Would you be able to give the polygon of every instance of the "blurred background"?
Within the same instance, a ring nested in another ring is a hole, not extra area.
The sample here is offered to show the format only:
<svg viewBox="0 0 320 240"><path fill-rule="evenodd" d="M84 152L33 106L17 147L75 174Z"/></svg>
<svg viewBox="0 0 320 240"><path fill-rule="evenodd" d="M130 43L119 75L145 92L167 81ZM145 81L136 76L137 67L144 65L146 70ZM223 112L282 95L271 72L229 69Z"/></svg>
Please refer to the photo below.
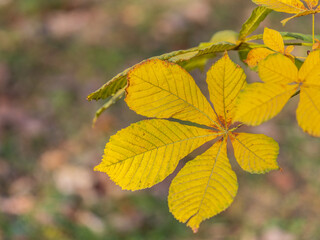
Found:
<svg viewBox="0 0 320 240"><path fill-rule="evenodd" d="M239 179L239 192L234 202L227 211L203 223L195 236L189 228L174 219L167 207L167 197L171 176L163 182L150 189L136 192L123 191L104 174L92 170L100 162L105 143L118 130L143 118L128 109L122 100L103 113L93 129L90 124L95 112L104 102L87 102L86 96L119 72L146 58L175 50L188 48L209 40L212 34L220 30L230 29L238 31L255 6L250 0L160 0L0 0L0 240L18 240L57 239L61 240L116 239L134 240L145 239L215 239L270 240L320 239L320 141L305 134L298 128L295 118L295 110L298 98L293 99L275 119L254 129L248 128L243 130L267 134L280 142L279 164L283 170L263 175L251 175L241 170L234 161L231 148L230 159ZM311 34L311 16L292 20L284 30L279 21L288 15L273 12L262 24L258 32L262 33L264 25L282 31L294 31ZM204 92L206 92L205 73L194 69L193 74ZM258 74L248 72L248 78L255 80ZM233 61L238 61L237 55L232 54ZM306 49L301 49L299 54L305 55ZM320 26L317 19L317 31Z"/></svg>

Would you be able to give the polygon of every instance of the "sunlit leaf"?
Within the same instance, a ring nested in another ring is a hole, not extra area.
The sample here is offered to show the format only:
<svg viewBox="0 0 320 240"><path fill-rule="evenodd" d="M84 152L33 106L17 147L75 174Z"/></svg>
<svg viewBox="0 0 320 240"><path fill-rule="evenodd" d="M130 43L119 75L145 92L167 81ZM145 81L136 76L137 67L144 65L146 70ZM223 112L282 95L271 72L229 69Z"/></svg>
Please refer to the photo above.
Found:
<svg viewBox="0 0 320 240"><path fill-rule="evenodd" d="M265 45L271 49L278 52L283 53L284 53L284 43L281 34L277 31L272 29L266 28L264 28L263 40Z"/></svg>
<svg viewBox="0 0 320 240"><path fill-rule="evenodd" d="M294 82L296 82L298 78L298 70L294 63L288 58L281 54L273 54L268 56L265 60L260 61L258 67L259 71L259 75L262 81L268 83L273 83L286 84Z"/></svg>
<svg viewBox="0 0 320 240"><path fill-rule="evenodd" d="M299 87L296 85L284 85L277 83L253 83L248 85L239 96L237 104L237 110L236 114L235 121L239 121L244 123L248 125L258 125L272 118L278 114L282 109L289 99L296 91Z"/></svg>
<svg viewBox="0 0 320 240"><path fill-rule="evenodd" d="M254 9L251 15L247 21L243 24L241 30L240 29L239 39L242 40L243 40L254 31L256 30L259 25L266 17L272 10L268 9L264 7L256 7L258 8Z"/></svg>
<svg viewBox="0 0 320 240"><path fill-rule="evenodd" d="M226 53L222 58L215 63L207 73L207 81L210 95L210 99L214 106L214 108L220 120L225 126L229 126L234 116L235 112L235 102L241 89L245 86L246 82L245 80L246 76L243 70L239 66L232 62Z"/></svg>
<svg viewBox="0 0 320 240"><path fill-rule="evenodd" d="M169 191L168 202L170 210L176 219L187 224L195 232L198 230L199 226L202 221L219 213L226 209L232 202L237 192L238 185L236 176L230 165L226 151L226 141L222 140L214 144L211 148L201 155L186 164L173 180Z"/></svg>
<svg viewBox="0 0 320 240"><path fill-rule="evenodd" d="M129 80L129 84L126 90L127 95L125 100L130 108L139 114L149 117L166 118L173 118L205 125L217 127L219 124L216 116L210 104L203 95L191 76L191 75L178 65L155 59L153 60L149 60L135 67L128 75Z"/></svg>
<svg viewBox="0 0 320 240"><path fill-rule="evenodd" d="M131 190L136 190L150 187L161 181L174 171L179 161L195 149L211 139L215 138L218 134L210 130L179 124L180 123L164 120L155 119L151 120L146 120L135 123L120 131L115 135L111 137L105 148L104 155L101 163L94 170L107 173L112 180L124 189Z"/></svg>
<svg viewBox="0 0 320 240"><path fill-rule="evenodd" d="M238 133L234 133L230 135L230 136L234 150L234 154L237 161L243 170L253 173L263 173L267 172L271 170L275 170L279 169L278 165L276 160L279 152L279 147L276 141L273 140L273 139L262 134Z"/></svg>
<svg viewBox="0 0 320 240"><path fill-rule="evenodd" d="M320 76L316 73L319 73L320 67L320 50L318 50L310 53L304 63L301 67L299 71L299 82L303 82L306 81L310 84L320 84Z"/></svg>
<svg viewBox="0 0 320 240"><path fill-rule="evenodd" d="M318 86L306 87L302 86L301 88L300 97L300 101L296 113L299 126L306 132L313 136L320 137L320 85Z"/></svg>

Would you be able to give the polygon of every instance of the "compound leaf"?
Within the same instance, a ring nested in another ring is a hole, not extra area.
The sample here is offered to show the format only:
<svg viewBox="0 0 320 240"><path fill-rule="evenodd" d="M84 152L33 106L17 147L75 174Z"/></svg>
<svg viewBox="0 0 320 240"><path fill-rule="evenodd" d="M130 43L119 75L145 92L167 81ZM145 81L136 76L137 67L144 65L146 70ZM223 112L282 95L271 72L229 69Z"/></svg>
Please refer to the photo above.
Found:
<svg viewBox="0 0 320 240"><path fill-rule="evenodd" d="M170 210L176 219L187 224L196 233L201 222L225 210L232 202L237 192L238 185L236 175L232 169L227 156L226 147L226 140L220 140L205 152L186 164L172 181L169 191L168 202Z"/></svg>
<svg viewBox="0 0 320 240"><path fill-rule="evenodd" d="M150 187L164 180L167 176L173 172L180 160L202 144L215 138L219 134L211 130L185 125L167 120L154 119L150 120L145 120L135 123L113 135L110 140L106 145L102 161L99 165L95 167L95 171L106 172L113 181L124 189L131 190L136 190Z"/></svg>
<svg viewBox="0 0 320 240"><path fill-rule="evenodd" d="M168 62L156 59L148 60L137 66L128 74L128 86L126 89L127 95L125 100L130 108L137 113L148 117L167 118L173 118L177 119L215 127L219 126L217 118L211 106L198 87L189 73L179 66Z"/></svg>
<svg viewBox="0 0 320 240"><path fill-rule="evenodd" d="M251 173L263 173L267 172L271 170L275 170L279 169L278 165L276 160L279 152L279 147L278 143L271 138L265 135L261 134L239 133L234 133L230 135L230 137L234 150L234 154L237 161L242 169Z"/></svg>

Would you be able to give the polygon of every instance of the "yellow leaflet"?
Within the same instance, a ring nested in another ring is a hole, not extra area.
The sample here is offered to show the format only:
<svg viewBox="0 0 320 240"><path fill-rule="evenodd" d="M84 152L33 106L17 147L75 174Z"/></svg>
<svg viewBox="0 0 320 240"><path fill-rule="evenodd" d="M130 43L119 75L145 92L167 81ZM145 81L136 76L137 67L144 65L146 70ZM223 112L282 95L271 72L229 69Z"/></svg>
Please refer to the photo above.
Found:
<svg viewBox="0 0 320 240"><path fill-rule="evenodd" d="M271 170L275 170L279 169L278 165L276 160L279 152L279 148L278 143L271 138L266 136L262 134L238 133L234 133L229 135L234 149L234 154L237 161L243 170L247 171L251 173L263 173L267 172Z"/></svg>
<svg viewBox="0 0 320 240"><path fill-rule="evenodd" d="M220 120L224 126L228 127L232 121L235 113L235 101L240 91L246 84L246 76L243 70L237 65L231 61L227 53L223 57L214 64L207 73L207 82L210 95L210 99L214 106L214 108Z"/></svg>
<svg viewBox="0 0 320 240"><path fill-rule="evenodd" d="M149 117L166 118L174 118L214 127L218 127L218 121L214 112L211 106L198 87L189 73L179 66L175 64L160 60L155 59L146 61L139 65L129 72L128 77L128 86L126 89L127 95L125 100L130 108L139 114Z"/></svg>
<svg viewBox="0 0 320 240"><path fill-rule="evenodd" d="M289 45L285 50L284 54L287 55L294 57L291 55L291 53L294 49L294 46L293 45Z"/></svg>
<svg viewBox="0 0 320 240"><path fill-rule="evenodd" d="M290 98L296 91L298 89L298 85L284 85L277 83L253 83L248 85L239 96L237 104L237 110L236 114L235 121L239 121L249 125L255 126L260 124L272 118L278 114L282 109L286 103Z"/></svg>
<svg viewBox="0 0 320 240"><path fill-rule="evenodd" d="M259 72L259 75L262 81L266 83L272 83L287 84L289 83L296 82L298 78L298 70L294 63L288 58L284 56L281 54L274 54L269 56L264 60L259 62L258 68Z"/></svg>
<svg viewBox="0 0 320 240"><path fill-rule="evenodd" d="M301 1L297 0L251 0L255 3L259 5L261 5L279 12L282 12L294 14L299 13L302 11L307 10L307 9Z"/></svg>
<svg viewBox="0 0 320 240"><path fill-rule="evenodd" d="M278 31L272 29L266 28L264 28L263 39L265 45L271 49L278 52L283 53L284 53L284 44L283 39L281 35Z"/></svg>
<svg viewBox="0 0 320 240"><path fill-rule="evenodd" d="M310 53L305 61L301 67L299 71L299 82L304 82L312 84L320 84L320 76L318 75L320 68L320 50L318 50Z"/></svg>
<svg viewBox="0 0 320 240"><path fill-rule="evenodd" d="M124 189L131 190L136 190L150 187L164 180L168 175L172 173L181 159L206 142L215 138L219 134L210 130L184 125L171 121L156 119L146 120L135 123L115 134L106 145L102 161L99 165L95 167L95 170L107 173L112 180Z"/></svg>
<svg viewBox="0 0 320 240"><path fill-rule="evenodd" d="M266 48L254 48L248 53L247 58L245 61L248 65L248 66L252 68L258 65L259 62L264 59L271 54L275 53L274 52Z"/></svg>
<svg viewBox="0 0 320 240"><path fill-rule="evenodd" d="M320 137L320 86L304 87L302 84L301 88L300 97L300 101L296 112L298 124L303 130L311 135L316 137Z"/></svg>
<svg viewBox="0 0 320 240"><path fill-rule="evenodd" d="M187 224L195 232L197 231L201 222L225 210L232 202L237 192L238 187L236 175L232 169L227 157L226 148L226 140L220 140L204 153L193 160L188 162L181 170L173 180L169 190L168 202L170 210L176 219Z"/></svg>

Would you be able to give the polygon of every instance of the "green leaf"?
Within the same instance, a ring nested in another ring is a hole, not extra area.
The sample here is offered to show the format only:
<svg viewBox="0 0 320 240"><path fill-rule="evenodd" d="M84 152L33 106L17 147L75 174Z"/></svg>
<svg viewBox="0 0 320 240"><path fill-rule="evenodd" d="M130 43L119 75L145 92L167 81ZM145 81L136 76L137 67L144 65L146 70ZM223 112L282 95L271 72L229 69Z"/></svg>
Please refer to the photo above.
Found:
<svg viewBox="0 0 320 240"><path fill-rule="evenodd" d="M298 69L300 69L300 68L304 62L296 58L295 59L295 64Z"/></svg>
<svg viewBox="0 0 320 240"><path fill-rule="evenodd" d="M122 98L125 94L125 90L123 89L120 90L110 98L108 100L103 106L96 111L95 116L93 120L93 124L92 125L94 126L97 120L100 115L117 101Z"/></svg>
<svg viewBox="0 0 320 240"><path fill-rule="evenodd" d="M127 74L131 68L129 68L114 77L109 81L97 90L89 95L86 99L90 101L93 100L105 99L116 94L119 90L124 89L127 83L127 79L126 78Z"/></svg>
<svg viewBox="0 0 320 240"><path fill-rule="evenodd" d="M258 8L254 9L251 15L247 21L242 25L239 36L239 40L243 41L244 39L254 31L256 30L259 25L266 17L272 10L268 9L264 7L256 7Z"/></svg>
<svg viewBox="0 0 320 240"><path fill-rule="evenodd" d="M198 56L194 57L188 61L186 61L179 63L178 64L185 69L185 70L190 71L194 69L199 68L202 72L204 69L206 64L209 59L212 59L216 57L216 54L214 53L205 55L201 56Z"/></svg>
<svg viewBox="0 0 320 240"><path fill-rule="evenodd" d="M228 51L228 50L232 50L238 47L238 45L227 42L218 42L220 43L215 43L209 44L200 48L196 56L201 56L214 53Z"/></svg>
<svg viewBox="0 0 320 240"><path fill-rule="evenodd" d="M312 35L298 33L288 32L280 32L284 40L301 40L303 41L312 43ZM259 35L254 35L246 39L246 41L261 40L263 38L263 34L257 34ZM315 38L318 39L320 38L320 35L315 35Z"/></svg>
<svg viewBox="0 0 320 240"><path fill-rule="evenodd" d="M309 42L311 43L313 40L312 35L298 33L286 32L280 32L283 37L287 37L290 38L304 41ZM315 38L319 39L320 35L316 35Z"/></svg>
<svg viewBox="0 0 320 240"><path fill-rule="evenodd" d="M224 31L220 31L214 34L210 40L211 43L227 42L235 44L237 43L239 35L240 34L232 30L222 30Z"/></svg>

